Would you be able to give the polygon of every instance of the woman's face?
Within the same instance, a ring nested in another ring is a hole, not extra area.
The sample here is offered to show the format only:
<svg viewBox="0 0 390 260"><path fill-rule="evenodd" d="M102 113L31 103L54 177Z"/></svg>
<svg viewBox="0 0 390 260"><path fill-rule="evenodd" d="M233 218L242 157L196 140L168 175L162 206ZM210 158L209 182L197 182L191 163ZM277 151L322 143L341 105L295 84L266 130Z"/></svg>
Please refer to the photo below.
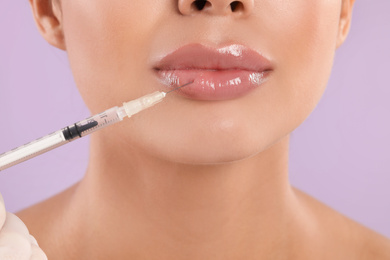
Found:
<svg viewBox="0 0 390 260"><path fill-rule="evenodd" d="M319 101L323 93L330 73L338 35L341 5L341 0L297 0L291 1L269 0L242 0L233 12L229 0L210 0L202 10L197 10L192 0L131 0L66 0L61 3L63 26L67 51L76 83L85 101L93 114L157 90L168 90L155 70L160 59L180 48L191 46L203 46L216 52L236 46L257 52L269 61L266 81L242 95L216 100L202 100L172 93L161 103L112 128L109 141L126 149L137 150L165 160L188 163L217 163L233 161L249 157L263 151L287 135L305 120ZM180 64L180 55L176 55L170 62ZM207 69L209 60L204 58L204 65ZM198 78L194 84L200 84ZM235 53L229 52L230 57Z"/></svg>

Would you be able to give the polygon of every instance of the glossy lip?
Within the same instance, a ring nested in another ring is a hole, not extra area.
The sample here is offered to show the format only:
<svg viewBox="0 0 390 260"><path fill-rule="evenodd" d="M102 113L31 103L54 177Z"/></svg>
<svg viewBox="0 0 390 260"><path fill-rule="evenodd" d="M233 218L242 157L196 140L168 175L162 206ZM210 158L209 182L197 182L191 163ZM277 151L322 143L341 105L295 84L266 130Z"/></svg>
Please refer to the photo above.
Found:
<svg viewBox="0 0 390 260"><path fill-rule="evenodd" d="M270 61L255 51L242 45L233 44L216 49L207 47L200 44L191 44L182 47L162 58L153 68L162 83L168 87L173 88L193 81L193 83L176 91L179 94L191 99L204 100L223 100L237 98L262 85L268 78L273 69Z"/></svg>

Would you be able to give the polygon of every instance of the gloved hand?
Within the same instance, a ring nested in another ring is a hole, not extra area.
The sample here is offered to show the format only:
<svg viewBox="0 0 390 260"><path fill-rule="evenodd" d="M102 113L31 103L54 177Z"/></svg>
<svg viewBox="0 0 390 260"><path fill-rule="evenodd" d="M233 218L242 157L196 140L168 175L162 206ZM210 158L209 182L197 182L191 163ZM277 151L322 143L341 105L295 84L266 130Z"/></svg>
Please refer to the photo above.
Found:
<svg viewBox="0 0 390 260"><path fill-rule="evenodd" d="M0 193L0 260L47 260L47 258L43 251L40 249L34 237L30 235L28 229L20 219L12 213L6 212L2 195Z"/></svg>

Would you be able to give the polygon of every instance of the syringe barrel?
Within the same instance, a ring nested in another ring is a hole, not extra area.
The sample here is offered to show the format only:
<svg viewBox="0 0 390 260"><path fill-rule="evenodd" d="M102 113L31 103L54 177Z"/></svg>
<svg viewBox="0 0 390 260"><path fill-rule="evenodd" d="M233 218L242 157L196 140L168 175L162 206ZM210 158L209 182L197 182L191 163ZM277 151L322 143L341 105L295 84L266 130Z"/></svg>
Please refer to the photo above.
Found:
<svg viewBox="0 0 390 260"><path fill-rule="evenodd" d="M118 107L114 107L99 114L90 117L86 119L64 128L63 132L65 140L73 141L79 138L90 134L108 126L116 123L123 120L123 116L118 112L120 111Z"/></svg>
<svg viewBox="0 0 390 260"><path fill-rule="evenodd" d="M69 142L90 134L108 126L123 120L125 116L129 117L160 102L166 95L166 93L158 91L129 102L125 103L123 107L114 107L94 116L88 118L66 127L54 133L36 140L27 144L0 155L0 171L37 156Z"/></svg>
<svg viewBox="0 0 390 260"><path fill-rule="evenodd" d="M24 145L14 149L10 151L0 155L0 171L13 166L36 156L44 153L60 146L68 142L65 139L62 133L62 129L58 131L53 133Z"/></svg>
<svg viewBox="0 0 390 260"><path fill-rule="evenodd" d="M8 168L58 147L69 142L90 134L103 128L116 123L123 119L123 115L118 107L114 107L94 116L88 118L66 127L58 131L44 137L38 139L0 155L0 171L4 170Z"/></svg>

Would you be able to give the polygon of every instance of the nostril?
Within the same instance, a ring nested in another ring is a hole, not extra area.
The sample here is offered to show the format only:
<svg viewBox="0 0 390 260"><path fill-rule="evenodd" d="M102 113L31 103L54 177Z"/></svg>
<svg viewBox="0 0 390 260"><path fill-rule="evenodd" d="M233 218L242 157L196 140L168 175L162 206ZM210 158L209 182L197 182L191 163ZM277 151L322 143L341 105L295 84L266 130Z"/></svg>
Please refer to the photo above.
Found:
<svg viewBox="0 0 390 260"><path fill-rule="evenodd" d="M204 0L195 0L192 4L196 9L200 11L207 5L211 5L208 1Z"/></svg>
<svg viewBox="0 0 390 260"><path fill-rule="evenodd" d="M232 12L239 11L244 9L244 7L242 3L243 2L237 1L233 1L230 5Z"/></svg>
<svg viewBox="0 0 390 260"><path fill-rule="evenodd" d="M194 11L201 11L209 8L212 7L212 2L218 0L193 0L191 5L191 9ZM230 2L229 0L230 4L229 5L232 12L241 13L245 9L242 1L234 1Z"/></svg>

